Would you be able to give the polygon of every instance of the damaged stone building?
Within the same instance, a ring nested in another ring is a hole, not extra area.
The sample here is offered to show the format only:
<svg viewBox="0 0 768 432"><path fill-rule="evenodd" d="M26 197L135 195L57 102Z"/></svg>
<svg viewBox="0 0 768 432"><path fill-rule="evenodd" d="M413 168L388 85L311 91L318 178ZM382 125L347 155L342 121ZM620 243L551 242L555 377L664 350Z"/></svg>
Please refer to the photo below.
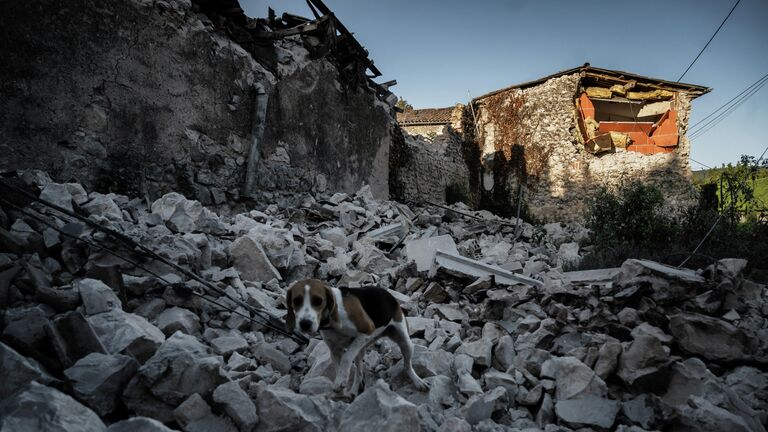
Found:
<svg viewBox="0 0 768 432"><path fill-rule="evenodd" d="M466 184L478 184L475 196L499 211L512 210L520 196L528 215L540 220L568 220L582 218L589 198L600 186L615 190L635 182L654 184L661 189L670 208L679 208L692 202L693 197L689 161L690 143L685 136L692 100L712 90L703 86L672 82L614 70L602 69L586 65L562 71L540 79L505 88L474 98L462 117L469 120L463 127L449 128L460 135L459 141L470 141L477 146L479 160L468 161L481 167L474 173L480 177L478 181L467 179ZM404 131L424 136L424 126L413 123L426 110L416 110L397 118ZM432 122L430 133L451 125L444 118L442 123Z"/></svg>
<svg viewBox="0 0 768 432"><path fill-rule="evenodd" d="M231 205L247 200L278 201L291 192L355 191L367 183L376 197L388 198L389 149L395 125L393 106L397 99L387 88L395 82L377 83L372 79L382 75L359 42L321 1L312 1L314 18L270 12L266 18L247 18L236 0L124 1L100 8L85 0L67 1L36 0L30 4L3 2L0 8L3 17L0 74L0 153L0 171L43 169L60 181L79 181L102 192L119 192L154 199L174 189L207 205Z"/></svg>

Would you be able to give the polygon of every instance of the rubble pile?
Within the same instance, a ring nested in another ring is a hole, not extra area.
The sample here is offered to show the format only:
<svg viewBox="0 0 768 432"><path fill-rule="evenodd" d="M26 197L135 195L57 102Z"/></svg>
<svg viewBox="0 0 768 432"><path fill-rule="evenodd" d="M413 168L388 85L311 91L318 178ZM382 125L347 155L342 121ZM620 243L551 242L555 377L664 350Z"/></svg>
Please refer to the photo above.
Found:
<svg viewBox="0 0 768 432"><path fill-rule="evenodd" d="M359 431L370 427L379 431L624 430L691 430L765 431L768 396L768 289L740 276L747 262L738 259L722 260L696 272L642 260L629 260L619 269L564 272L579 261L589 232L578 224L535 226L462 206L410 208L402 203L376 201L365 186L357 193L303 198L301 206L286 208L270 205L238 214L220 215L174 192L153 202L112 194L87 193L79 184L56 184L41 172L24 172L17 180L42 198L121 233L222 290L214 293L187 273L152 259L78 220L33 201L21 204L4 192L0 214L0 430L161 431ZM380 340L364 354L363 382L352 400L333 397L329 350L321 340L312 338L306 346L248 318L251 307L282 318L285 290L292 281L313 276L336 286L355 287L377 285L387 289L401 302L415 346L414 367L431 388L419 393L403 374L399 348L389 340ZM130 258L130 263L108 253L109 249Z"/></svg>

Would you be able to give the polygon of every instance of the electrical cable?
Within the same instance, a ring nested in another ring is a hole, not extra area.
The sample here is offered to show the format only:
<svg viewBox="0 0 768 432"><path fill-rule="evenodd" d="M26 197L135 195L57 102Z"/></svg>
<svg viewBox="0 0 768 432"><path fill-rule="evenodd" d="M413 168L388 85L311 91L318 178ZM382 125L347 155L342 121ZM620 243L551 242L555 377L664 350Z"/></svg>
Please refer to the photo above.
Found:
<svg viewBox="0 0 768 432"><path fill-rule="evenodd" d="M682 79L696 62L706 49L721 29L739 4L741 0L737 0L737 1L731 9L728 14L718 27L714 33L705 45L691 63L685 70L682 75L678 78L677 82L680 82Z"/></svg>
<svg viewBox="0 0 768 432"><path fill-rule="evenodd" d="M258 309L232 296L225 291L213 285L209 282L192 272L166 259L147 247L138 243L124 234L98 224L82 216L48 201L35 196L27 191L10 184L3 180L0 180L0 186L12 191L68 216L73 217L98 230L114 237L130 247L139 249L144 256L161 262L195 280L211 290L231 300L237 305L242 307L267 322L271 322L273 326L277 327L283 323L280 320L266 311ZM294 331L291 336L302 343L307 343L308 339L303 335Z"/></svg>
<svg viewBox="0 0 768 432"><path fill-rule="evenodd" d="M118 253L111 249L97 242L82 238L67 232L41 216L19 206L0 197L0 201L16 209L31 218L36 220L63 235L74 240L82 242L98 250L101 250L138 268L157 278L165 284L162 286L169 286L173 287L178 285L169 281L163 276L145 267L139 263ZM191 294L241 317L245 318L250 321L268 328L284 336L290 337L298 342L303 342L295 339L291 333L265 320L257 315L258 319L252 317L244 314L237 310L224 305L213 299L210 295L205 293L201 294L192 290L186 290Z"/></svg>

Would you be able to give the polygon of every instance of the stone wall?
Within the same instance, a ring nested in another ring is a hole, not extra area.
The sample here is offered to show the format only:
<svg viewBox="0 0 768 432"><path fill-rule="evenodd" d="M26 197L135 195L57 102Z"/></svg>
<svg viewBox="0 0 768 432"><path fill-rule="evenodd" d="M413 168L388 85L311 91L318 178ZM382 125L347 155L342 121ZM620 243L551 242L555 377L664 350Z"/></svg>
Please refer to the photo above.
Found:
<svg viewBox="0 0 768 432"><path fill-rule="evenodd" d="M4 25L0 27L0 92L4 96L0 109L0 172L34 167L48 171L59 181L79 181L92 189L155 197L174 189L207 205L239 201L250 148L255 102L254 86L261 86L268 94L268 110L261 156L259 185L271 195L282 190L301 191L316 188L351 192L368 183L378 197L387 197L388 155L393 115L368 89L356 89L338 81L336 68L326 59L310 59L302 49L299 37L259 48L270 55L259 58L219 32L205 14L198 13L189 0L108 2L98 7L87 0L0 2Z"/></svg>
<svg viewBox="0 0 768 432"><path fill-rule="evenodd" d="M389 106L379 101L373 93L357 89L344 89L340 83L337 69L328 62L317 61L306 64L278 82L269 100L266 119L267 124L261 149L262 158L258 170L258 190L273 195L281 192L336 191L355 192L364 184L369 184L375 197L382 199L388 198L388 191L390 132L395 126Z"/></svg>
<svg viewBox="0 0 768 432"><path fill-rule="evenodd" d="M536 86L524 89L511 89L480 100L477 105L480 134L478 144L482 152L483 180L483 195L492 196L495 203L506 202L512 207L519 179L525 179L525 203L528 215L540 220L579 220L584 218L590 196L601 186L616 190L632 182L644 182L659 186L670 209L678 209L693 202L693 190L688 162L689 144L684 135L690 108L690 98L681 92L677 97L678 123L681 138L678 146L673 153L646 155L628 151L595 155L586 151L583 140L577 126L575 101L579 85L578 73L554 78Z"/></svg>
<svg viewBox="0 0 768 432"><path fill-rule="evenodd" d="M431 140L425 139L424 136L404 134L407 155L403 166L397 171L398 179L402 187L401 195L398 199L410 202L418 202L429 201L437 203L446 203L447 198L457 199L471 205L476 201L476 182L472 182L473 172L470 168L474 161L467 161L466 146L461 136L452 130L449 126L445 126L446 133L437 136Z"/></svg>
<svg viewBox="0 0 768 432"><path fill-rule="evenodd" d="M447 125L443 124L433 124L431 125L401 125L401 129L406 133L410 135L419 135L426 138L431 139L439 135L443 134L446 130Z"/></svg>

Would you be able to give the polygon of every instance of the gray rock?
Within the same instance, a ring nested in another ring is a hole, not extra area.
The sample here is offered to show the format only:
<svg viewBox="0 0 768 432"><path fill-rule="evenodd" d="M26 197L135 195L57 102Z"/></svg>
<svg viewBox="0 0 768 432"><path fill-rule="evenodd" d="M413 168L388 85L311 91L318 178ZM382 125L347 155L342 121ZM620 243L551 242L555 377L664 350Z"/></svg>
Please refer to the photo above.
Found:
<svg viewBox="0 0 768 432"><path fill-rule="evenodd" d="M217 387L213 393L213 399L215 403L223 406L224 411L235 423L239 427L241 431L252 431L259 420L256 411L256 407L246 392L241 388L237 382L228 382Z"/></svg>
<svg viewBox="0 0 768 432"><path fill-rule="evenodd" d="M687 430L704 431L716 431L745 432L764 431L764 428L754 429L741 417L727 409L718 406L704 398L696 396L691 396L687 404L681 407L678 423L683 427L676 427L681 430L685 427Z"/></svg>
<svg viewBox="0 0 768 432"><path fill-rule="evenodd" d="M173 307L165 310L157 316L156 322L158 327L167 337L178 331L191 335L199 334L200 330L200 321L198 315L188 309L177 307Z"/></svg>
<svg viewBox="0 0 768 432"><path fill-rule="evenodd" d="M0 402L0 432L32 431L43 432L77 431L82 432L104 432L107 428L98 416L98 415L69 396L57 390L33 381L13 396Z"/></svg>
<svg viewBox="0 0 768 432"><path fill-rule="evenodd" d="M45 304L60 312L64 312L73 310L81 304L81 299L78 291L69 286L50 287L47 283L44 285L37 285L35 292L35 301ZM30 270L31 266L27 266L27 269Z"/></svg>
<svg viewBox="0 0 768 432"><path fill-rule="evenodd" d="M621 408L621 412L632 422L650 430L655 428L658 423L657 412L662 411L657 397L647 394L641 394L631 399L623 402Z"/></svg>
<svg viewBox="0 0 768 432"><path fill-rule="evenodd" d="M568 265L573 266L577 265L580 261L581 257L579 255L579 244L575 242L571 242L567 243L564 243L559 246L558 253L558 257L563 265Z"/></svg>
<svg viewBox="0 0 768 432"><path fill-rule="evenodd" d="M0 342L0 383L0 401L21 389L30 382L35 381L44 384L53 384L59 381L49 374L35 359L25 357L20 354L4 343Z"/></svg>
<svg viewBox="0 0 768 432"><path fill-rule="evenodd" d="M155 353L139 370L138 376L147 387L152 395L162 401L171 404L179 404L186 398L195 393L206 395L217 386L228 380L222 369L223 362L221 357L213 355L208 348L192 336L177 332L170 337L159 347Z"/></svg>
<svg viewBox="0 0 768 432"><path fill-rule="evenodd" d="M439 375L425 378L425 379L429 386L429 392L427 395L426 401L431 406L440 410L456 405L457 396L457 389L452 379L444 375Z"/></svg>
<svg viewBox="0 0 768 432"><path fill-rule="evenodd" d="M546 393L545 392L542 402L536 415L536 424L541 428L545 428L549 423L554 423L555 419L554 407L554 403L550 394Z"/></svg>
<svg viewBox="0 0 768 432"><path fill-rule="evenodd" d="M241 353L247 350L249 346L247 340L238 333L234 331L213 339L210 343L215 352L226 357L235 352L239 352Z"/></svg>
<svg viewBox="0 0 768 432"><path fill-rule="evenodd" d="M747 336L742 330L725 321L715 318L698 314L681 313L671 317L669 327L670 331L682 349L692 354L699 355L711 361L722 362L741 360L748 358L756 351L756 340Z"/></svg>
<svg viewBox="0 0 768 432"><path fill-rule="evenodd" d="M535 406L539 404L544 393L542 384L538 384L529 390L521 392L517 394L516 400L520 405L527 406Z"/></svg>
<svg viewBox="0 0 768 432"><path fill-rule="evenodd" d="M441 349L434 351L428 350L416 344L414 351L413 361L412 361L414 369L421 378L425 377L445 374L452 369L454 355Z"/></svg>
<svg viewBox="0 0 768 432"><path fill-rule="evenodd" d="M104 416L114 411L118 397L137 370L139 365L133 358L119 354L111 355L93 353L81 359L70 368L63 372L71 383L74 394L100 415Z"/></svg>
<svg viewBox="0 0 768 432"><path fill-rule="evenodd" d="M173 432L173 430L168 428L162 423L154 419L146 417L132 417L132 418L111 424L107 430L109 432Z"/></svg>
<svg viewBox="0 0 768 432"><path fill-rule="evenodd" d="M598 357L594 368L595 372L601 379L605 380L615 371L618 364L620 354L622 353L622 345L617 341L613 340L609 340L601 346L598 352Z"/></svg>
<svg viewBox="0 0 768 432"><path fill-rule="evenodd" d="M443 422L440 429L440 432L471 432L472 427L465 419L457 417L451 417Z"/></svg>
<svg viewBox="0 0 768 432"><path fill-rule="evenodd" d="M610 428L613 424L620 407L617 401L591 396L557 401L555 405L555 413L560 420L574 427L595 426L606 429Z"/></svg>
<svg viewBox="0 0 768 432"><path fill-rule="evenodd" d="M210 407L200 395L195 393L188 398L175 409L174 414L175 419L185 432L205 432L209 431L224 432L238 432L234 425L220 417L213 414Z"/></svg>
<svg viewBox="0 0 768 432"><path fill-rule="evenodd" d="M514 338L510 335L502 335L496 344L493 351L493 365L502 370L507 370L514 365L516 357L516 350L514 344Z"/></svg>
<svg viewBox="0 0 768 432"><path fill-rule="evenodd" d="M489 390L498 387L506 388L508 397L512 399L518 394L518 383L512 375L493 369L488 369L483 375L484 387Z"/></svg>
<svg viewBox="0 0 768 432"><path fill-rule="evenodd" d="M227 370L235 372L240 372L244 371L248 369L255 368L255 362L250 358L244 356L234 351L227 361Z"/></svg>
<svg viewBox="0 0 768 432"><path fill-rule="evenodd" d="M647 260L629 259L623 263L619 272L614 278L614 283L621 288L643 284L650 284L652 291L651 297L657 302L662 303L669 303L677 301L687 296L705 283L705 279L694 271L682 268L677 268Z"/></svg>
<svg viewBox="0 0 768 432"><path fill-rule="evenodd" d="M444 235L433 237L410 241L405 243L405 254L408 260L416 262L417 271L423 272L431 269L434 263L435 255L436 251L441 251L458 254L455 242L450 235Z"/></svg>
<svg viewBox="0 0 768 432"><path fill-rule="evenodd" d="M113 221L123 221L123 216L121 211L117 204L108 196L93 191L89 196L91 200L80 207L90 215L97 215Z"/></svg>
<svg viewBox="0 0 768 432"><path fill-rule="evenodd" d="M239 238L230 245L229 252L232 258L234 264L234 268L238 270L243 279L256 282L261 281L266 282L272 279L283 280L277 269L272 264L266 254L262 246L254 239L247 235Z"/></svg>
<svg viewBox="0 0 768 432"><path fill-rule="evenodd" d="M42 305L38 305L26 308L7 309L5 317L5 327L3 330L2 335L15 345L21 349L33 352L45 348L46 340L46 331L45 329L49 322L48 317L53 313L49 309Z"/></svg>
<svg viewBox="0 0 768 432"><path fill-rule="evenodd" d="M451 321L461 322L469 319L467 312L455 305L440 304L442 305L436 305L435 309L440 317L441 316L444 319Z"/></svg>
<svg viewBox="0 0 768 432"><path fill-rule="evenodd" d="M669 362L669 355L659 340L652 336L638 336L632 343L625 347L620 357L617 375L628 385L639 391L646 392L655 391L659 392L664 391L667 372L666 367Z"/></svg>
<svg viewBox="0 0 768 432"><path fill-rule="evenodd" d="M66 185L57 183L48 183L42 190L39 197L44 200L48 201L57 206L62 207L70 211L73 211L72 202L73 198Z"/></svg>
<svg viewBox="0 0 768 432"><path fill-rule="evenodd" d="M743 366L735 369L724 375L725 383L731 390L740 395L754 410L764 410L768 403L768 373L764 373L754 367Z"/></svg>
<svg viewBox="0 0 768 432"><path fill-rule="evenodd" d="M88 201L88 196L84 188L80 184L76 183L66 183L65 185L74 202L78 205L81 205Z"/></svg>
<svg viewBox="0 0 768 432"><path fill-rule="evenodd" d="M543 378L551 378L555 380L556 384L556 389L555 398L559 401L563 401L568 399L583 398L591 396L598 397L605 397L607 390L605 382L595 374L593 370L574 357L554 357L544 362L541 368L540 376Z"/></svg>
<svg viewBox="0 0 768 432"><path fill-rule="evenodd" d="M662 399L665 404L676 408L683 417L690 416L687 421L684 417L681 421L686 424L699 424L700 419L711 411L710 404L692 402L694 398L701 398L738 417L754 431L764 431L760 417L738 394L723 384L721 380L709 371L704 363L699 358L691 358L672 365L667 392L663 395Z"/></svg>
<svg viewBox="0 0 768 432"><path fill-rule="evenodd" d="M291 368L291 363L289 358L270 344L266 342L255 345L252 349L252 351L254 358L263 363L269 364L276 370L284 374L290 373Z"/></svg>
<svg viewBox="0 0 768 432"><path fill-rule="evenodd" d="M165 300L161 298L154 298L142 304L133 311L136 314L143 317L148 320L152 320L156 318L161 312L165 310L166 304Z"/></svg>
<svg viewBox="0 0 768 432"><path fill-rule="evenodd" d="M618 312L617 317L621 324L629 327L633 327L640 321L640 317L637 310L633 308L627 307Z"/></svg>
<svg viewBox="0 0 768 432"><path fill-rule="evenodd" d="M673 340L673 337L665 333L659 328L645 322L638 324L632 331L631 334L633 338L637 338L640 336L652 336L658 339L661 343L666 344L671 344Z"/></svg>
<svg viewBox="0 0 768 432"><path fill-rule="evenodd" d="M160 400L150 393L148 386L144 384L140 376L137 374L131 379L122 395L122 400L126 407L138 415L152 418L165 423L175 422L174 411L178 404L170 404Z"/></svg>
<svg viewBox="0 0 768 432"><path fill-rule="evenodd" d="M365 430L375 430L381 432L406 432L411 431L416 432L420 430L420 420L417 407L397 394L391 391L389 387L383 380L379 380L355 399L343 413L339 426L339 432L355 432Z"/></svg>
<svg viewBox="0 0 768 432"><path fill-rule="evenodd" d="M165 195L152 203L151 210L153 214L158 214L168 228L177 233L187 233L197 231L208 233L225 232L224 226L215 214L204 208L200 202L188 199L177 193L173 192Z"/></svg>
<svg viewBox="0 0 768 432"><path fill-rule="evenodd" d="M328 378L324 376L315 376L303 380L299 388L299 393L306 395L316 395L330 393L333 388L333 382Z"/></svg>
<svg viewBox="0 0 768 432"><path fill-rule="evenodd" d="M320 231L320 237L331 242L336 247L346 249L348 246L348 242L346 234L343 228L339 227L330 228L324 229Z"/></svg>
<svg viewBox="0 0 768 432"><path fill-rule="evenodd" d="M472 342L465 342L460 345L456 351L456 354L465 354L471 357L475 363L481 366L490 367L491 363L493 346L493 342L488 339L482 338Z"/></svg>
<svg viewBox="0 0 768 432"><path fill-rule="evenodd" d="M154 354L155 350L164 342L165 337L159 329L151 324L144 318L138 315L127 313L119 309L118 309L88 317L88 321L109 353L114 354L120 353L133 356L141 363Z"/></svg>
<svg viewBox="0 0 768 432"><path fill-rule="evenodd" d="M108 286L99 280L86 278L74 282L73 286L79 292L83 305L85 309L86 315L90 316L109 311L122 308L122 304L113 290Z"/></svg>
<svg viewBox="0 0 768 432"><path fill-rule="evenodd" d="M52 346L58 357L60 362L63 367L69 367L75 364L75 362L91 353L107 353L108 349L104 344L86 318L79 311L73 311L57 316L46 328L46 333L49 335Z"/></svg>
<svg viewBox="0 0 768 432"><path fill-rule="evenodd" d="M447 294L443 286L436 282L430 282L424 290L421 297L425 301L432 303L441 303L447 299Z"/></svg>
<svg viewBox="0 0 768 432"><path fill-rule="evenodd" d="M257 431L262 432L292 431L315 432L324 432L336 425L343 405L337 402L331 401L322 395L316 396L308 396L295 393L291 390L274 386L267 386L262 383L258 387L256 400L259 418L270 420L258 422Z"/></svg>
<svg viewBox="0 0 768 432"><path fill-rule="evenodd" d="M487 393L472 396L463 407L462 411L467 422L473 425L485 420L490 419L494 411L505 408L507 404L507 393L505 387L497 387Z"/></svg>

